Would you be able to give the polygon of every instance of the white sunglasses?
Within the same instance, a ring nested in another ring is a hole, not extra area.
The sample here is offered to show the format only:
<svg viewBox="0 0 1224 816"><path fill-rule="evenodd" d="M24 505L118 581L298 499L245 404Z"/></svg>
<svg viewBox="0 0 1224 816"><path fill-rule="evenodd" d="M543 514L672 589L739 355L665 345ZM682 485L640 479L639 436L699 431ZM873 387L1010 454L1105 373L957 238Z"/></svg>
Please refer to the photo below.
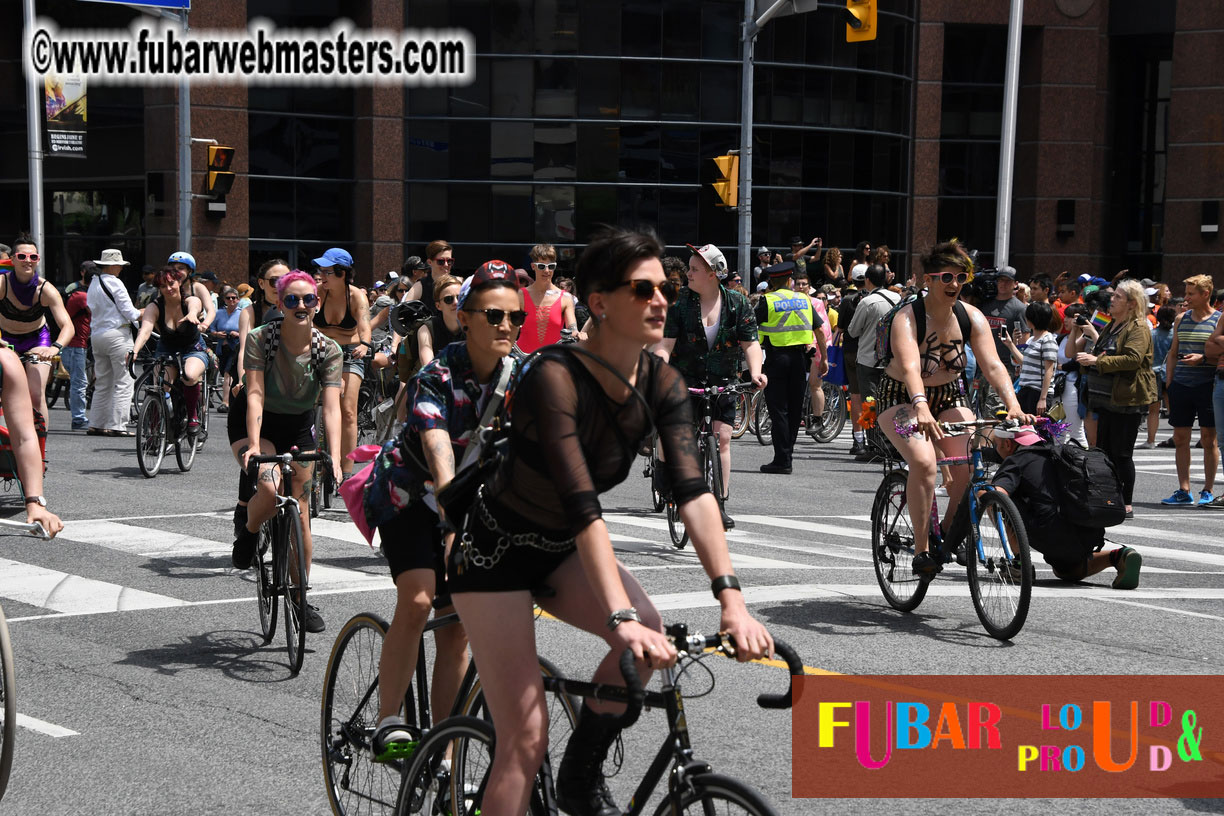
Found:
<svg viewBox="0 0 1224 816"><path fill-rule="evenodd" d="M534 262L533 265L535 269L540 270L555 270L557 264L554 262L544 263L546 262Z"/></svg>

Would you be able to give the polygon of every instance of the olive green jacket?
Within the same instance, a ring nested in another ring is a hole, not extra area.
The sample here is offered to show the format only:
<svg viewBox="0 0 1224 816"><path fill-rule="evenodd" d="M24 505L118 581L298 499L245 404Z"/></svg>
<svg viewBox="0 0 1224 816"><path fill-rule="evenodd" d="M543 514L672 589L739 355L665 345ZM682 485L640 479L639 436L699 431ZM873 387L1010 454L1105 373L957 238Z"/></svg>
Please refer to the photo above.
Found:
<svg viewBox="0 0 1224 816"><path fill-rule="evenodd" d="M1157 400L1157 389L1153 364L1153 346L1150 325L1145 319L1134 319L1120 329L1115 354L1097 357L1095 368L1101 374L1114 374L1111 401L1113 405L1131 407L1149 405Z"/></svg>

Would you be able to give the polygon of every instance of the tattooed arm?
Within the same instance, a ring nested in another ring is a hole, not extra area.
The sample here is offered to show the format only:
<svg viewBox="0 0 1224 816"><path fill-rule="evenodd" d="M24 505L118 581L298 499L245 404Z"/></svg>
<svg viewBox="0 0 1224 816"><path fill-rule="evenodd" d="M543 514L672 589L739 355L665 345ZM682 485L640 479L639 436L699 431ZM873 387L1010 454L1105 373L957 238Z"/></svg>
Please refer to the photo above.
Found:
<svg viewBox="0 0 1224 816"><path fill-rule="evenodd" d="M435 484L435 490L439 490L451 481L455 474L455 460L452 444L448 431L440 428L433 428L424 431L421 435L422 445L429 468Z"/></svg>

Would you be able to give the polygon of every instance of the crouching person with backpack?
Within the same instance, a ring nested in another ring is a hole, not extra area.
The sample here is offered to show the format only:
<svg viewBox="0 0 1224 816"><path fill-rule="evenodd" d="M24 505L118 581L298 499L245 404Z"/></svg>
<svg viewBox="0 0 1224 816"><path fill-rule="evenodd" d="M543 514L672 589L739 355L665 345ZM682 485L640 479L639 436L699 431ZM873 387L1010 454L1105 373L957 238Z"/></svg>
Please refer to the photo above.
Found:
<svg viewBox="0 0 1224 816"><path fill-rule="evenodd" d="M1120 483L1108 460L1099 449L1086 450L1070 442L1065 446L1047 444L1032 426L1023 425L1015 428L996 427L993 434L994 447L1003 461L993 479L993 486L1013 500L1024 522L1030 547L1039 552L1058 578L1064 581L1076 582L1113 566L1118 571L1111 586L1118 589L1136 589L1143 558L1130 546L1103 552L1105 528L1124 520Z"/></svg>

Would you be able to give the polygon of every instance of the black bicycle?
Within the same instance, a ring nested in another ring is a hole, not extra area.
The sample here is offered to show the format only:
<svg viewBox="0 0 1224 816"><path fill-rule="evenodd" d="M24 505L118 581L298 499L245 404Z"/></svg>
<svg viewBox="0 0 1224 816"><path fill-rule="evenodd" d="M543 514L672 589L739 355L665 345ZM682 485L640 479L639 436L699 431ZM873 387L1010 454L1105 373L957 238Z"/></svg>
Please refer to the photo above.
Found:
<svg viewBox="0 0 1224 816"><path fill-rule="evenodd" d="M312 486L309 505L309 513L312 518L318 517L322 509L330 509L337 486L329 462L315 462L311 485ZM330 442L326 434L322 404L317 404L315 410L315 434L319 453L327 453L330 449Z"/></svg>
<svg viewBox="0 0 1224 816"><path fill-rule="evenodd" d="M202 394L197 407L198 429L190 429L182 384L183 354L154 354L147 370L140 376L145 383L136 426L136 448L138 464L143 475L150 479L158 475L167 450L173 447L179 469L184 473L191 469L197 452L201 449L208 436L209 413L207 401ZM165 370L169 366L175 367L180 374L172 382L168 381ZM129 373L134 375L133 363L129 361Z"/></svg>
<svg viewBox="0 0 1224 816"><path fill-rule="evenodd" d="M426 625L419 643L417 663L400 712L417 738L406 757L378 763L373 754L373 737L378 725L378 667L388 623L377 614L368 612L354 616L340 629L329 658L323 694L321 716L322 761L329 802L335 816L375 816L392 813L406 767L433 723L429 700L429 679L432 672L427 660L426 640L428 635L459 620L455 613L433 618ZM470 662L449 715L488 718L482 686L475 664ZM549 695L550 740L562 745L574 728L578 709L578 701L562 690ZM545 679L559 674L550 662L540 657L540 670Z"/></svg>
<svg viewBox="0 0 1224 816"><path fill-rule="evenodd" d="M702 413L698 420L696 433L699 461L707 482L720 507L724 509L727 496L721 462L719 438L713 429L713 418L717 398L724 394L738 394L755 390L755 386L749 383L733 383L728 385L688 389L690 395L702 397ZM687 530L680 517L678 507L670 497L664 502L670 538L675 548L682 549L687 545L689 538Z"/></svg>
<svg viewBox="0 0 1224 816"><path fill-rule="evenodd" d="M658 691L644 691L631 654L627 649L619 664L626 683L625 687L577 681L557 676L544 678L545 691L628 704L620 725L624 729L636 722L643 706L665 710L669 729L655 757L623 812L628 816L640 814L666 773L668 777L666 796L655 811L656 815L744 813L771 816L776 812L756 790L734 778L712 772L710 764L696 759L691 744L680 681L691 664L707 658L710 648L724 655L734 655L734 646L725 634L707 636L689 634L686 624L672 624L666 630L682 659L675 666L662 670L662 688ZM492 724L480 718L454 717L440 723L420 744L403 778L395 813L401 816L409 814L461 814L471 816L480 813L495 749L495 734ZM546 755L530 796L528 812L534 816L556 816L558 811L553 790L551 763ZM759 694L757 701L760 707L782 709L791 707L793 683L782 695ZM793 648L775 641L776 653L786 661L790 675L803 675L803 666Z"/></svg>
<svg viewBox="0 0 1224 816"><path fill-rule="evenodd" d="M275 464L279 466L281 481L277 493L275 514L259 528L255 562L255 580L261 631L266 644L273 639L277 622L278 598L283 598L285 631L291 672L296 675L300 670L303 660L305 636L303 621L306 613L307 573L303 522L298 502L290 493L293 472L292 463L314 463L331 460L325 452L303 453L296 448L282 454L253 456L247 461L252 482L258 478L258 465Z"/></svg>

